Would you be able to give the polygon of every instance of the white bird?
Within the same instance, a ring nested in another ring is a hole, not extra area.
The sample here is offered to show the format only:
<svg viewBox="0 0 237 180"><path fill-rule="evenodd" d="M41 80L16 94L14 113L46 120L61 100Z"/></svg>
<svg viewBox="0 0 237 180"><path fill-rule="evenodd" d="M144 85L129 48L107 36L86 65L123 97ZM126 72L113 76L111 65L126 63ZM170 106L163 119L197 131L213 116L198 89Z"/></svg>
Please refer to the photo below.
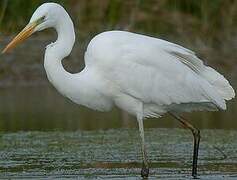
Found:
<svg viewBox="0 0 237 180"><path fill-rule="evenodd" d="M148 177L149 171L144 137L143 120L149 117L159 117L167 113L172 115L192 131L194 138L193 166L192 173L193 177L197 177L197 166L198 150L200 138L200 132L178 114L182 112L188 112L196 110L226 110L226 101L234 98L235 92L226 79L220 74L209 66L204 65L202 61L196 56L194 52L183 47L160 39L124 31L112 31L104 32L96 36L90 41L85 54L85 67L81 72L74 74L67 72L62 65L62 59L69 55L73 47L75 40L74 25L69 15L61 5L54 3L44 3L34 13L29 23L12 41L3 51L3 53L11 49L35 32L43 30L47 28L54 28L58 34L57 41L47 46L44 61L44 66L49 80L60 93L76 103L98 111L109 111L115 106L120 108L137 117L140 132L143 162L141 173L142 177Z"/></svg>

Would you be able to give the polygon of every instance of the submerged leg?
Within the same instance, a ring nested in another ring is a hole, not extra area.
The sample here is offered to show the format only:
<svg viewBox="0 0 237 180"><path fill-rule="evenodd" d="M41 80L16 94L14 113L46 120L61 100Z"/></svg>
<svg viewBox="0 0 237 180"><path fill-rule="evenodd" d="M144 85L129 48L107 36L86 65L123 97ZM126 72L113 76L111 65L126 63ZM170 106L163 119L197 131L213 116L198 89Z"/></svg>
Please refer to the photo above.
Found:
<svg viewBox="0 0 237 180"><path fill-rule="evenodd" d="M143 119L143 117L142 116L138 116L137 119L139 127L140 134L141 140L141 145L142 155L143 161L142 166L141 175L143 178L147 178L149 174L149 169L147 157L145 145L144 134Z"/></svg>
<svg viewBox="0 0 237 180"><path fill-rule="evenodd" d="M200 130L196 128L191 124L184 119L183 117L175 115L176 114L171 114L172 116L180 122L181 122L183 126L191 130L192 133L194 138L194 144L193 157L192 172L192 176L195 178L197 178L197 168L198 154L200 138Z"/></svg>

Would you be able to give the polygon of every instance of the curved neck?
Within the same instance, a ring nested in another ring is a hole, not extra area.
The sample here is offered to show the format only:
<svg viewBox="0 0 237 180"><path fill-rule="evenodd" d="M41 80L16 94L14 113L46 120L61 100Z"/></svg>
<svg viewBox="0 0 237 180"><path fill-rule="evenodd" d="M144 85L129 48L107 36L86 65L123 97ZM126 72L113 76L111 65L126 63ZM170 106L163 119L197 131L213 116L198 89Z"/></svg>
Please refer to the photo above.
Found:
<svg viewBox="0 0 237 180"><path fill-rule="evenodd" d="M63 58L67 57L70 53L73 47L75 40L75 35L73 23L70 17L67 13L66 11L62 11L54 27L56 29L58 36L56 42L52 43L47 46L45 54L44 65L49 81L63 94L67 93L67 92L70 88L71 83L70 83L73 78L73 74L70 73L65 70L61 62Z"/></svg>
<svg viewBox="0 0 237 180"><path fill-rule="evenodd" d="M70 54L72 49L75 42L75 37L74 26L72 21L70 17L65 10L63 14L62 12L60 17L58 17L58 21L55 26L54 28L56 29L58 36L57 40L54 44L54 49L58 50L57 51L57 55L62 59Z"/></svg>

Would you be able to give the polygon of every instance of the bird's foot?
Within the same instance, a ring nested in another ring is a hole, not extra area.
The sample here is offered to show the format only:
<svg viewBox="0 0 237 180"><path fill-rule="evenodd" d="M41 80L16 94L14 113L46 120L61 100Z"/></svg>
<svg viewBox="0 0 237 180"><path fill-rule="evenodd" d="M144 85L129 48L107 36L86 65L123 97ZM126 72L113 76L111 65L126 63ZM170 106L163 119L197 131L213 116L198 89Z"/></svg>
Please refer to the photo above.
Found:
<svg viewBox="0 0 237 180"><path fill-rule="evenodd" d="M142 178L146 179L147 177L148 179L149 173L149 169L148 165L146 165L143 163L141 171L141 174Z"/></svg>
<svg viewBox="0 0 237 180"><path fill-rule="evenodd" d="M195 179L201 179L199 178L198 178L197 174L192 174L194 180Z"/></svg>

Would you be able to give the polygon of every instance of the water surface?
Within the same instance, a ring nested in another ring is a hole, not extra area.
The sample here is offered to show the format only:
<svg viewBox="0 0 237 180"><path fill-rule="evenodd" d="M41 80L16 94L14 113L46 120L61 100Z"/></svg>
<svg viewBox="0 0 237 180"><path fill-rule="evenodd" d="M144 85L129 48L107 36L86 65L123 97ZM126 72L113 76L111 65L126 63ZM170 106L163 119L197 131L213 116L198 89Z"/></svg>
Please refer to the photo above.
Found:
<svg viewBox="0 0 237 180"><path fill-rule="evenodd" d="M86 131L64 132L60 131L40 132L36 132L0 133L0 178L31 178L35 179L54 178L95 179L137 179L140 177L141 159L139 137L137 130L127 129L116 129L112 130ZM192 137L186 130L174 129L150 129L145 131L150 165L150 179L191 179L192 147ZM201 179L237 179L237 132L228 130L203 130L199 156L199 172Z"/></svg>
<svg viewBox="0 0 237 180"><path fill-rule="evenodd" d="M134 118L129 116L125 113L115 108L114 110L108 113L97 112L75 104L61 95L50 85L42 85L40 86L15 86L17 87L12 86L4 88L0 88L0 131L44 130L42 131L53 130L95 130L100 129L123 128L136 128L137 124ZM237 129L237 105L235 101L228 102L228 110L220 112L196 112L184 115L194 124L201 129ZM145 127L149 128L150 127L155 128L164 127L168 128L179 127L179 122L168 116L157 119L145 120Z"/></svg>

